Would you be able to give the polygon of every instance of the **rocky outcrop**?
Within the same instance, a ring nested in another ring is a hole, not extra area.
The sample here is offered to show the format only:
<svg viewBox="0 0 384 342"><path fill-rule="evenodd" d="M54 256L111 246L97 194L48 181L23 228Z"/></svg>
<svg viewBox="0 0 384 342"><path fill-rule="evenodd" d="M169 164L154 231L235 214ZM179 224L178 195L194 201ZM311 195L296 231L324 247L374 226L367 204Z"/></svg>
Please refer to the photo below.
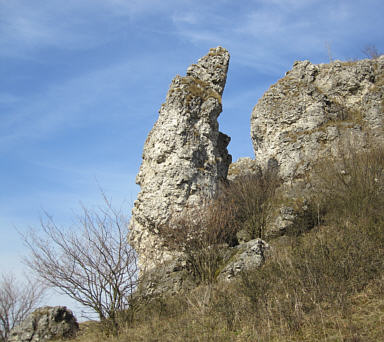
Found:
<svg viewBox="0 0 384 342"><path fill-rule="evenodd" d="M229 261L221 271L219 275L219 279L226 280L230 280L234 278L244 271L250 270L254 268L262 266L265 261L265 257L266 251L270 248L268 244L264 241L260 239L254 239L236 246L233 248L234 254L230 261Z"/></svg>
<svg viewBox="0 0 384 342"><path fill-rule="evenodd" d="M55 307L43 307L36 310L27 317L22 323L11 330L8 342L43 342L55 338L69 338L75 335L79 328L77 321L72 312L65 307L61 306Z"/></svg>
<svg viewBox="0 0 384 342"><path fill-rule="evenodd" d="M364 148L366 143L370 139L383 139L384 99L384 55L377 59L352 62L342 62L338 61L328 64L313 65L309 61L295 62L293 69L267 91L254 108L251 120L251 135L257 164L263 168L275 164L286 183L293 184L298 183L310 174L313 164L322 157L337 157L341 147L350 144L358 148Z"/></svg>
<svg viewBox="0 0 384 342"><path fill-rule="evenodd" d="M240 157L236 162L232 163L229 167L227 179L231 181L233 181L240 177L252 175L256 174L259 175L261 174L261 169L259 165L258 165L256 161L248 157Z"/></svg>
<svg viewBox="0 0 384 342"><path fill-rule="evenodd" d="M268 228L268 235L279 235L297 224L297 219L306 219L306 193L311 191L309 181L312 176L313 166L324 157L336 160L350 148L359 150L369 147L370 143L384 140L383 122L384 118L384 55L377 59L352 62L342 62L338 61L328 64L313 65L309 61L295 62L291 70L265 93L254 108L251 119L251 133L255 154L255 162L263 169L276 168L284 183L280 191L282 195L282 205L277 210L274 222Z"/></svg>
<svg viewBox="0 0 384 342"><path fill-rule="evenodd" d="M171 216L177 214L187 207L193 207L199 205L203 199L214 195L221 180L226 179L231 158L227 150L230 138L219 131L217 119L222 110L221 98L225 85L229 61L229 52L221 47L210 50L208 54L189 67L185 77L177 76L172 80L165 102L160 109L158 119L148 136L144 146L142 165L135 181L142 187L132 211L129 240L138 253L141 270L150 270L157 264L172 259L173 255L166 248L157 228L170 220Z"/></svg>

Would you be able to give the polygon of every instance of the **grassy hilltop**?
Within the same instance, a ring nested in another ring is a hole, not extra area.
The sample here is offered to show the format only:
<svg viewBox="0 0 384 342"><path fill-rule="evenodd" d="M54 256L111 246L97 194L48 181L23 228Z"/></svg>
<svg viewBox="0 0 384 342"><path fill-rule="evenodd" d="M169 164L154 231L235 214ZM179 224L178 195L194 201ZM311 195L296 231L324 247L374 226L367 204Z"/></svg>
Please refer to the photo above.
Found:
<svg viewBox="0 0 384 342"><path fill-rule="evenodd" d="M83 323L80 335L72 341L82 342L113 341L312 341L379 341L384 339L384 147L376 147L362 154L352 150L340 163L327 163L319 165L313 179L311 196L308 200L313 220L298 221L297 227L284 236L270 239L271 251L264 266L244 273L240 278L231 282L203 282L194 290L169 297L158 297L140 304L133 309L121 313L120 334L113 336L105 323ZM255 182L254 193L257 197L260 190Z"/></svg>

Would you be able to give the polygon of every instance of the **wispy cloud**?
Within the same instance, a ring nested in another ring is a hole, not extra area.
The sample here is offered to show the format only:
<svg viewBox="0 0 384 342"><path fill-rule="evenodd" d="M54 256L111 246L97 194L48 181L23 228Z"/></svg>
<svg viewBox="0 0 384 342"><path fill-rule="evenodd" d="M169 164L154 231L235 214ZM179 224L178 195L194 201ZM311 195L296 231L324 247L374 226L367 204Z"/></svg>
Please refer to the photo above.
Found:
<svg viewBox="0 0 384 342"><path fill-rule="evenodd" d="M59 129L70 126L74 127L92 122L103 121L108 121L114 118L113 105L126 106L125 120L130 115L134 117L136 113L132 107L139 100L140 92L134 96L128 96L137 90L140 84L144 89L144 82L149 79L149 74L155 71L148 67L149 61L145 58L137 58L97 69L70 79L61 84L51 86L43 93L33 94L28 99L19 100L16 107L2 113L2 120L0 126L0 148L7 148L11 144L27 138L41 138L54 133ZM94 114L95 106L101 105L105 107L105 113ZM10 95L4 94L3 100L9 103L18 99ZM143 88L141 97L147 96ZM142 70L142 73L137 73L136 70ZM2 99L0 96L0 104Z"/></svg>
<svg viewBox="0 0 384 342"><path fill-rule="evenodd" d="M64 50L84 50L102 45L114 37L110 34L127 26L130 21L135 21L145 14L164 10L174 1L168 0L161 1L151 0L144 1L140 0L85 0L81 1L75 0L52 0L48 1L36 0L32 1L16 0L0 0L0 56L18 57L26 59L35 57L30 53L46 48L54 48Z"/></svg>
<svg viewBox="0 0 384 342"><path fill-rule="evenodd" d="M355 2L304 0L259 0L243 2L242 11L230 13L222 10L211 19L210 14L201 17L198 24L180 21L176 22L177 31L181 36L195 44L203 44L221 42L237 53L237 61L260 71L269 69L269 73L286 67L294 61L288 58L300 59L317 57L316 61L322 60L327 61L327 50L325 46L327 42L333 45L335 54L341 58L348 58L344 49L346 39L351 40L373 39L378 36L379 31L374 26L380 23L375 19L371 22L365 19L370 15L373 19L378 15L374 5L368 6L360 0ZM192 9L190 16L197 16ZM227 25L216 25L226 21ZM372 1L378 6L378 0Z"/></svg>
<svg viewBox="0 0 384 342"><path fill-rule="evenodd" d="M182 23L183 24L191 24L195 25L199 23L199 16L196 14L198 13L186 12L177 12L172 15L172 21L176 24Z"/></svg>
<svg viewBox="0 0 384 342"><path fill-rule="evenodd" d="M86 0L90 2L95 2L99 5L106 6L104 7L116 14L123 15L127 15L131 17L151 13L156 13L160 12L165 11L169 12L171 8L177 8L180 4L180 0L161 0L163 1L155 0L116 0ZM191 1L187 0L186 3Z"/></svg>
<svg viewBox="0 0 384 342"><path fill-rule="evenodd" d="M70 48L79 47L87 41L87 36L69 29L73 22L69 22L60 18L66 15L63 12L61 16L59 11L63 11L62 7L55 7L45 4L38 0L32 4L24 1L17 0L13 1L0 1L0 33L1 31L0 41L1 47L0 54L4 56L31 58L26 52L36 49L40 49L48 46L52 46Z"/></svg>

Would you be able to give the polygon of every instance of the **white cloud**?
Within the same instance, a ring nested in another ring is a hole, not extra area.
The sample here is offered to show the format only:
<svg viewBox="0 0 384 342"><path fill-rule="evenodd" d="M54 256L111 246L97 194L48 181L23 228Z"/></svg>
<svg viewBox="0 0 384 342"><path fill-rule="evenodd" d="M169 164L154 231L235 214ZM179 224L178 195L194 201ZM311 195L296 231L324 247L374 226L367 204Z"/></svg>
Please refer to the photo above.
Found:
<svg viewBox="0 0 384 342"><path fill-rule="evenodd" d="M109 97L127 99L124 94L130 87L134 87L139 78L144 77L147 63L143 58L138 60L131 60L92 71L51 87L44 93L39 93L30 98L20 100L12 111L2 113L0 147L9 149L10 145L26 138L40 138L53 133L58 129L69 125L76 126L87 122L90 118L94 121L99 119L104 120L110 113L106 113L100 117L87 109L101 99ZM12 96L5 96L4 100L12 100ZM134 72L137 70L144 70L141 74Z"/></svg>
<svg viewBox="0 0 384 342"><path fill-rule="evenodd" d="M83 1L67 0L65 2L57 0L44 1L38 0L31 1L23 0L14 0L10 1L2 0L0 4L0 55L5 56L24 58L33 58L30 53L40 48L52 47L61 49L82 50L101 45L110 38L108 27L119 24L115 17L127 16L127 21L130 15L135 13L136 8L130 1L122 2L110 0L87 0ZM130 3L129 9L122 3ZM122 12L121 8L128 9Z"/></svg>
<svg viewBox="0 0 384 342"><path fill-rule="evenodd" d="M286 9L295 10L299 8L306 7L313 5L313 3L320 1L318 0L258 0L259 3L263 4L268 6L273 5Z"/></svg>
<svg viewBox="0 0 384 342"><path fill-rule="evenodd" d="M121 0L83 0L90 6L97 6L102 8L110 14L115 17L126 17L133 21L139 20L144 16L150 14L156 13L158 15L170 15L172 11L183 7L188 4L196 2L193 0Z"/></svg>
<svg viewBox="0 0 384 342"><path fill-rule="evenodd" d="M198 24L199 20L199 16L197 14L190 11L186 12L178 12L172 15L172 20L174 23L175 24L185 24L194 25Z"/></svg>
<svg viewBox="0 0 384 342"><path fill-rule="evenodd" d="M219 32L210 31L206 30L181 29L178 34L180 34L195 44L202 43L202 42L207 43L213 44L212 47L214 47L218 45L219 44L225 45L225 40Z"/></svg>

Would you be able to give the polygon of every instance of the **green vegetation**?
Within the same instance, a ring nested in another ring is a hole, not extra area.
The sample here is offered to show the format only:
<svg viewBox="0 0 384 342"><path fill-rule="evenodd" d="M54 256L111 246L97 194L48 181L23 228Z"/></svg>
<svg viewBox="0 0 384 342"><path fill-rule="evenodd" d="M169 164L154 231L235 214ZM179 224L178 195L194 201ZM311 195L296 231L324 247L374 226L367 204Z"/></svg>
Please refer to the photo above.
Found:
<svg viewBox="0 0 384 342"><path fill-rule="evenodd" d="M119 336L110 336L96 323L91 330L86 324L83 333L74 340L79 342L98 341L280 341L339 341L350 342L381 341L384 337L384 194L384 147L375 147L365 152L358 152L352 149L346 150L338 160L326 160L319 162L311 180L312 194L309 205L316 209L317 219L313 228L270 240L272 251L263 267L243 273L240 279L227 283L213 281L216 270L201 268L195 271L202 283L192 291L171 297L157 297L135 308L135 316L121 324ZM240 200L239 194L245 192L248 185L242 188L238 180L239 192L231 198L226 188L214 205L207 205L199 223L208 222L211 231L203 233L197 230L199 224L193 225L187 216L176 222L194 233L193 244L184 243L184 247L191 250L191 266L198 267L202 260L209 264L209 247L230 242L240 227L257 227L253 234L259 235L260 221L252 219L253 210L247 211L247 197L243 201L244 211L238 211ZM270 189L268 199L262 203L270 203L275 195L275 178L263 178L269 181L265 184L259 179L259 189ZM216 267L222 263L221 259L210 264ZM263 193L255 191L254 195L258 197ZM176 242L181 241L179 236L171 241ZM255 208L269 208L264 205ZM174 234L185 234L178 231ZM218 231L220 225L223 229Z"/></svg>

